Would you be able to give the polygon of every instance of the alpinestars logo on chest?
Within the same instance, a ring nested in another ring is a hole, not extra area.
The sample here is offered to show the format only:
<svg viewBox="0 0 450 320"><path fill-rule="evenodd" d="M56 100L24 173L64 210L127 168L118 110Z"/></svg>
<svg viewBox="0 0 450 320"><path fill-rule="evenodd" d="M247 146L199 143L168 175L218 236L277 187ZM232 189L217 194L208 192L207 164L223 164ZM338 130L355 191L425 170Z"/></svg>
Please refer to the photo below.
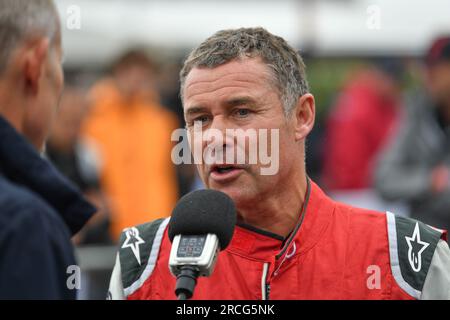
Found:
<svg viewBox="0 0 450 320"><path fill-rule="evenodd" d="M141 238L139 234L139 230L135 227L130 227L132 228L129 228L125 231L126 239L123 244L121 248L131 248L133 253L137 260L139 264L140 265L141 265L140 252L139 245L145 243L143 239Z"/></svg>
<svg viewBox="0 0 450 320"><path fill-rule="evenodd" d="M421 270L422 264L422 253L429 245L429 243L425 242L420 239L420 231L418 222L416 222L412 237L405 236L408 246L408 259L413 271L418 272Z"/></svg>

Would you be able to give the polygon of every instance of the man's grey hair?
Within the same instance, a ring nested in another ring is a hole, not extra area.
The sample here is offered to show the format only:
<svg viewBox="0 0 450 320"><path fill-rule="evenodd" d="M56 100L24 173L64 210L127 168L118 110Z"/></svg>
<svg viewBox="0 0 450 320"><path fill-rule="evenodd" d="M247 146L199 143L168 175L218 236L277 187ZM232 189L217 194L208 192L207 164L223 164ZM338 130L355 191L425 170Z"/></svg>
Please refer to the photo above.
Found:
<svg viewBox="0 0 450 320"><path fill-rule="evenodd" d="M191 52L185 61L180 74L181 95L182 101L184 96L184 88L186 77L193 68L214 68L221 65L236 59L253 58L259 57L269 68L272 72L274 77L273 82L280 96L284 109L286 115L289 115L292 110L301 96L309 92L309 88L306 77L304 64L301 55L295 50L282 38L272 34L263 28L244 28L224 30L219 31L207 39Z"/></svg>
<svg viewBox="0 0 450 320"><path fill-rule="evenodd" d="M48 37L51 42L58 33L59 27L59 18L54 4L52 0L0 0L0 74L3 73L13 50L24 40L32 36L43 36Z"/></svg>

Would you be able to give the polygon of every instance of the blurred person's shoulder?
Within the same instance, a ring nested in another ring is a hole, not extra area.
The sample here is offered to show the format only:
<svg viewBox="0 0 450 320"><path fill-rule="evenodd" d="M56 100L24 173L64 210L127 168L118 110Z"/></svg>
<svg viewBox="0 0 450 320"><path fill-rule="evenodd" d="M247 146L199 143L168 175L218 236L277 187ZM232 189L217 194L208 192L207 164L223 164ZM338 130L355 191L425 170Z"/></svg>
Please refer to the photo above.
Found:
<svg viewBox="0 0 450 320"><path fill-rule="evenodd" d="M89 98L94 99L94 100L103 98L112 94L117 91L113 79L109 77L106 77L99 79L91 88L89 92Z"/></svg>
<svg viewBox="0 0 450 320"><path fill-rule="evenodd" d="M23 232L26 237L26 229L32 227L43 227L42 232L47 232L49 235L58 237L61 236L70 240L70 233L64 222L54 209L39 196L32 191L25 187L15 183L0 174L0 233L5 235L9 232Z"/></svg>
<svg viewBox="0 0 450 320"><path fill-rule="evenodd" d="M176 114L165 105L160 102L161 101L154 99L156 100L152 100L151 105L152 108L149 110L152 110L158 114L159 118L165 121L171 125L171 126L175 126L178 127L178 119Z"/></svg>
<svg viewBox="0 0 450 320"><path fill-rule="evenodd" d="M88 93L88 102L90 107L89 111L90 115L99 113L103 115L107 111L111 110L111 107L115 106L119 103L121 99L120 94L115 83L113 79L109 77L105 77L97 81L90 89Z"/></svg>
<svg viewBox="0 0 450 320"><path fill-rule="evenodd" d="M431 112L432 108L432 101L428 94L422 89L413 89L415 90L410 90L404 93L403 97L404 101L405 110L404 110L406 114L409 118L413 118L420 119L423 115L425 113Z"/></svg>
<svg viewBox="0 0 450 320"><path fill-rule="evenodd" d="M169 128L173 130L174 130L180 127L180 124L177 117L175 113L167 108L168 107L161 106L161 113Z"/></svg>
<svg viewBox="0 0 450 320"><path fill-rule="evenodd" d="M152 123L152 127L163 134L165 139L170 142L170 136L174 130L180 128L180 123L175 113L168 108L157 101L154 101L150 104L151 108L146 108L145 112L147 112L147 116L151 119ZM169 137L169 139L166 138Z"/></svg>

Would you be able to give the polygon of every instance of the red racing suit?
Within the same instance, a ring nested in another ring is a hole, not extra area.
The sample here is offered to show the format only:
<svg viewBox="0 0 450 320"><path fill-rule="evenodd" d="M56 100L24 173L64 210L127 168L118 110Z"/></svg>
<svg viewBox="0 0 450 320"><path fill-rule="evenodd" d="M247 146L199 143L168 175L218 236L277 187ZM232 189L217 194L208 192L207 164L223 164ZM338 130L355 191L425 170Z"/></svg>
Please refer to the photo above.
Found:
<svg viewBox="0 0 450 320"><path fill-rule="evenodd" d="M207 278L199 278L194 294L193 299L352 299L450 299L450 251L446 242L446 231L439 230L409 218L395 216L391 213L382 213L355 208L333 201L324 194L317 185L309 181L307 193L296 227L286 239L274 234L246 225L237 225L230 245L220 253L213 274ZM120 247L111 279L109 299L176 299L174 292L176 280L169 270L168 264L171 245L167 232L168 219L162 219L127 229L121 235Z"/></svg>

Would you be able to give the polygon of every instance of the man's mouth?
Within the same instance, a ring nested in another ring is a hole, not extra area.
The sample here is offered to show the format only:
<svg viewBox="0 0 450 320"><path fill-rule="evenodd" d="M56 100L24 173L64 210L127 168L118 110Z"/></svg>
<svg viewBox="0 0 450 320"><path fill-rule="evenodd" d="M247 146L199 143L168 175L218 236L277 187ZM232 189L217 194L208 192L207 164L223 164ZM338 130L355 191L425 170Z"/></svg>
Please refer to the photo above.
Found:
<svg viewBox="0 0 450 320"><path fill-rule="evenodd" d="M243 170L243 168L233 165L224 164L222 165L213 165L210 170L210 176L214 181L219 182L227 182L232 180L236 178Z"/></svg>
<svg viewBox="0 0 450 320"><path fill-rule="evenodd" d="M214 171L220 173L218 174L226 173L230 171L236 169L232 166L228 166L226 167L218 167L214 168L213 172Z"/></svg>

